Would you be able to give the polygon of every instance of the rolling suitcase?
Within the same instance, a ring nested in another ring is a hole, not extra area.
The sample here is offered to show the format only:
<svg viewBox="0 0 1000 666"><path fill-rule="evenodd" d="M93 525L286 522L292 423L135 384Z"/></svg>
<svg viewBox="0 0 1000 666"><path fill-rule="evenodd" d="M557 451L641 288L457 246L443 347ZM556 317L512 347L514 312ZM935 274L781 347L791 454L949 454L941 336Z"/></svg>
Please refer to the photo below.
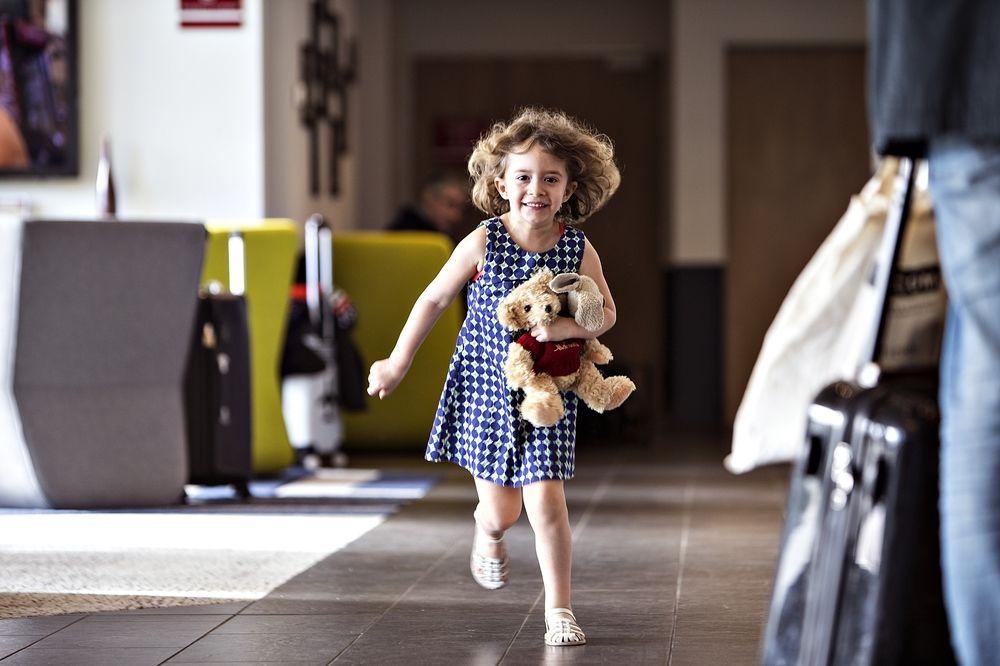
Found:
<svg viewBox="0 0 1000 666"><path fill-rule="evenodd" d="M343 422L339 405L335 323L330 301L333 289L332 231L321 215L315 214L305 224L305 304L312 333L306 336L311 350L323 365L316 372L297 374L289 374L282 379L282 411L290 441L295 451L297 462L301 465L311 464L317 459L321 467L346 466L346 457L340 449L344 435Z"/></svg>
<svg viewBox="0 0 1000 666"><path fill-rule="evenodd" d="M915 293L900 260L904 229L913 196L915 171L908 161L900 169L902 185L893 204L873 284L880 297L872 304L875 320L866 357L869 362L856 381L836 382L822 391L810 407L804 451L794 466L782 543L764 642L764 664L866 664L953 663L941 593L937 509L937 380L933 362L940 346L939 318L944 321L941 280L918 279L926 293ZM915 310L930 314L911 331L900 334ZM932 275L935 269L917 265L917 274ZM912 297L901 308L902 297Z"/></svg>
<svg viewBox="0 0 1000 666"><path fill-rule="evenodd" d="M830 493L832 457L837 443L850 439L852 401L862 389L857 384L841 381L829 385L820 392L809 409L804 449L793 465L779 560L774 581L768 621L765 629L763 662L768 665L789 666L802 663L802 642L806 603L820 529L827 506L825 499Z"/></svg>
<svg viewBox="0 0 1000 666"><path fill-rule="evenodd" d="M251 474L251 405L250 348L246 301L244 294L245 265L244 258L244 239L237 230L229 238L229 252L230 290L225 292L217 282L200 292L195 326L184 380L189 462L189 483L197 485L233 485L239 497L250 497L248 484Z"/></svg>
<svg viewBox="0 0 1000 666"><path fill-rule="evenodd" d="M953 664L941 583L938 508L938 442L937 373L932 370L889 374L855 399L850 443L838 443L831 476L839 481L826 499L828 505L820 533L815 581L821 584L806 610L805 625L815 630L806 633L806 664Z"/></svg>

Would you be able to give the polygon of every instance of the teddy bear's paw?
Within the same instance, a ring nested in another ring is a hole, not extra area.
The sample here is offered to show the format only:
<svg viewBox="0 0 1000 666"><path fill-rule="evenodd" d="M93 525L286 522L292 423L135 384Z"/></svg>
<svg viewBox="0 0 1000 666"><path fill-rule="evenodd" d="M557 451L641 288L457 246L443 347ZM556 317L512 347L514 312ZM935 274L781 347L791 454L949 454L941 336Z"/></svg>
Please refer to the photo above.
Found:
<svg viewBox="0 0 1000 666"><path fill-rule="evenodd" d="M521 407L522 416L536 427L550 427L556 424L563 416L563 404L559 396L549 395L526 397Z"/></svg>
<svg viewBox="0 0 1000 666"><path fill-rule="evenodd" d="M604 365L613 360L613 355L609 348L596 340L591 340L587 343L585 352L586 359L597 365Z"/></svg>
<svg viewBox="0 0 1000 666"><path fill-rule="evenodd" d="M606 381L610 390L609 395L607 409L614 409L620 406L635 390L635 384L625 376L608 377Z"/></svg>

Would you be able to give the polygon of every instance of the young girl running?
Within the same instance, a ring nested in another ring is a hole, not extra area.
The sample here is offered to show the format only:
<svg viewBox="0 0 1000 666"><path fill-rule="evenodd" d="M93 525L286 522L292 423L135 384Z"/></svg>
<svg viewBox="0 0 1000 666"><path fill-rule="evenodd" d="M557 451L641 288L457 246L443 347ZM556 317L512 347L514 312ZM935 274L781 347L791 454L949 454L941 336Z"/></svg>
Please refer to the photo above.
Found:
<svg viewBox="0 0 1000 666"><path fill-rule="evenodd" d="M587 331L569 317L559 317L555 323L529 331L539 342L598 337L614 325L617 313L597 253L578 226L607 202L620 183L610 140L587 129L564 113L528 108L508 123L497 123L477 144L469 161L474 203L491 217L459 243L442 270L418 298L389 358L374 363L370 372L368 393L384 398L401 382L427 332L467 282L469 308L449 369L425 456L430 462L451 461L472 473L479 494L470 570L476 582L490 590L506 585L510 569L503 535L517 521L523 504L536 537L536 549L545 588L546 644L577 645L587 641L571 609L571 536L563 482L574 475L577 399L573 393L564 394L564 417L552 427L536 428L520 417L519 406L523 393L508 388L503 372L511 335L497 320L498 303L516 286L544 267L555 273L575 272L592 277L605 297L605 324L599 331Z"/></svg>

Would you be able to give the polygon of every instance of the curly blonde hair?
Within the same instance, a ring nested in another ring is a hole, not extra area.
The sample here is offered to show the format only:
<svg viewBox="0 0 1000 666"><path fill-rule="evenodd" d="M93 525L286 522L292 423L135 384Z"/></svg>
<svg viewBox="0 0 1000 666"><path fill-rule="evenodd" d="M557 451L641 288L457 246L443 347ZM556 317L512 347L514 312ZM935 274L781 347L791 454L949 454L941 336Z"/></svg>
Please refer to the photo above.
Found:
<svg viewBox="0 0 1000 666"><path fill-rule="evenodd" d="M472 201L481 211L497 217L509 210L509 203L501 197L495 185L495 179L504 177L508 153L526 151L536 144L565 163L570 182L576 183L576 189L556 214L556 218L568 224L579 224L605 205L620 185L620 173L615 163L613 145L609 137L598 133L562 112L530 107L520 110L510 123L498 122L478 141L469 159L468 168L472 183Z"/></svg>

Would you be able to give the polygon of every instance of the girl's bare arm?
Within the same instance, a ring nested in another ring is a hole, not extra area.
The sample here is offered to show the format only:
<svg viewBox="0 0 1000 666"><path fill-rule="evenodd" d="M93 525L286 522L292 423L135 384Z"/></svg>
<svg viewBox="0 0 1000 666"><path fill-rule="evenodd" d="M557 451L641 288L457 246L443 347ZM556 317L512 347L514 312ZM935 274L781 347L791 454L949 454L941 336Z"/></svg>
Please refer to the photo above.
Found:
<svg viewBox="0 0 1000 666"><path fill-rule="evenodd" d="M375 362L370 369L368 393L383 398L396 388L407 372L419 347L444 310L449 306L464 285L482 264L486 247L486 228L478 228L460 242L445 265L417 299L389 358Z"/></svg>

